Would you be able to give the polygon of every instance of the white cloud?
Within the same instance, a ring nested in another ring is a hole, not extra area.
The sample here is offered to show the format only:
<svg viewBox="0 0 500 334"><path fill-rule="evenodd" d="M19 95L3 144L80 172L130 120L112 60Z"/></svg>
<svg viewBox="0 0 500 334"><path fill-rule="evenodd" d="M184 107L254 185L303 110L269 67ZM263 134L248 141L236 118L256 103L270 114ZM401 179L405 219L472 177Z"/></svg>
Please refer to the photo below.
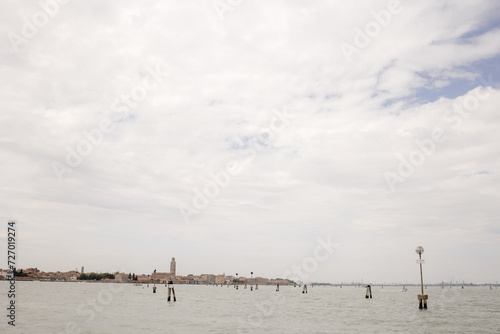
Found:
<svg viewBox="0 0 500 334"><path fill-rule="evenodd" d="M493 1L440 3L430 1L402 2L403 11L348 63L338 47L343 42L351 43L356 29L373 19L371 12L387 9L388 1L302 3L298 2L244 2L220 20L208 1L189 1L181 3L148 2L147 6L129 2L118 5L93 2L67 4L16 54L6 38L1 45L1 97L5 111L0 115L0 139L2 210L5 219L15 216L23 230L23 264L49 270L70 269L84 265L90 270L110 270L120 268L141 273L165 266L173 255L178 259L180 274L250 270L274 277L312 252L317 237L329 234L341 245L337 256L329 260L314 279L329 281L358 279L386 281L414 280L412 268L401 273L397 268L414 265L413 247L422 242L429 258L450 259L449 249L459 246L498 252L498 145L498 88L469 115L448 123L442 116L477 91L457 92L458 97L420 105L415 94L419 88L445 87L457 80L475 80L483 74L469 68L473 62L498 56L500 31L494 27L467 39L460 37L478 30L498 5ZM169 68L168 76L109 133L59 184L50 163L64 162L68 146L74 148L85 138L81 131L97 128L102 119L117 117L112 108L114 99L132 91L158 62ZM193 203L193 188L203 189L213 172L223 171L229 161L248 156L248 148L235 146L235 142L255 139L263 127L268 127L275 110L285 108L296 116L195 218L190 226L184 223L177 205ZM397 153L407 157L438 126L448 136L414 173L390 193L383 174L398 167ZM0 34L21 33L23 15L32 15L39 7L12 2L4 4ZM491 281L488 259L482 259L485 271L461 272L464 280ZM397 263L392 270L377 272L375 262ZM429 269L429 280L442 281L441 272Z"/></svg>

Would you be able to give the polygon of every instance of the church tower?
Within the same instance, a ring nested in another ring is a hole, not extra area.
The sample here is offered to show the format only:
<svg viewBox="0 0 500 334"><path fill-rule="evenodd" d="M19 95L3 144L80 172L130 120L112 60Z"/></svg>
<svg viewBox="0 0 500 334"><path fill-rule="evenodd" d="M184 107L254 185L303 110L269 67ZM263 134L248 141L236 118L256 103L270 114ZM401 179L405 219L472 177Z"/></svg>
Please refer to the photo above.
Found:
<svg viewBox="0 0 500 334"><path fill-rule="evenodd" d="M170 273L171 279L175 279L176 273L176 265L175 258L173 257L170 264Z"/></svg>

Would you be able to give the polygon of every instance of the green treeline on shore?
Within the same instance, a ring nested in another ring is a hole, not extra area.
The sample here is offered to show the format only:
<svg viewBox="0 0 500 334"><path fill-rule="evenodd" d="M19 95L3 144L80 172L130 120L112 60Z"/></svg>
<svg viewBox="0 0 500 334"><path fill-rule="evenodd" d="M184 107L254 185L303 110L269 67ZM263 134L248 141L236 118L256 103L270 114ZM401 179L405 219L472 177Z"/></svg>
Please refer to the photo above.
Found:
<svg viewBox="0 0 500 334"><path fill-rule="evenodd" d="M20 269L20 271L14 270L14 277L26 277L29 276L25 273L23 273L23 269Z"/></svg>
<svg viewBox="0 0 500 334"><path fill-rule="evenodd" d="M106 273L101 273L99 274L95 273L91 273L89 274L81 273L78 279L81 280L93 280L110 279L114 279L115 277L115 275L114 274Z"/></svg>
<svg viewBox="0 0 500 334"><path fill-rule="evenodd" d="M296 282L292 280L288 279L280 278L273 278L269 280L274 281L285 281L291 284L296 284Z"/></svg>

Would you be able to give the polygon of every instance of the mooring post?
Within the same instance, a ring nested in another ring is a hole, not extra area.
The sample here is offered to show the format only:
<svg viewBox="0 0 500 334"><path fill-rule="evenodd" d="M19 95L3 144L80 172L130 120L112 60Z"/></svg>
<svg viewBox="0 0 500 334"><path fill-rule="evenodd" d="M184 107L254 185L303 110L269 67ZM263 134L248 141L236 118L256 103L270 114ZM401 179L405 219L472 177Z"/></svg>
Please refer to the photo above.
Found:
<svg viewBox="0 0 500 334"><path fill-rule="evenodd" d="M363 287L367 288L366 289L365 299L366 297L366 299L371 298L372 298L372 294L371 287L372 286L368 285Z"/></svg>
<svg viewBox="0 0 500 334"><path fill-rule="evenodd" d="M303 289L302 293L307 293L307 286L305 283Z"/></svg>
<svg viewBox="0 0 500 334"><path fill-rule="evenodd" d="M169 286L168 289L168 297L167 301L170 302L171 300L171 295L173 295L173 301L176 302L176 297L175 290L173 286L173 281L168 281Z"/></svg>
<svg viewBox="0 0 500 334"><path fill-rule="evenodd" d="M276 291L279 292L279 284L277 284Z"/></svg>
<svg viewBox="0 0 500 334"><path fill-rule="evenodd" d="M253 291L253 285L251 285L250 291Z"/></svg>
<svg viewBox="0 0 500 334"><path fill-rule="evenodd" d="M156 288L157 287L153 286L153 293L156 293Z"/></svg>
<svg viewBox="0 0 500 334"><path fill-rule="evenodd" d="M418 297L419 303L419 309L427 309L427 305L428 295L425 295L424 293L423 280L422 265L425 261L421 259L421 255L423 254L424 250L422 246L418 246L415 251L419 256L419 260L417 260L417 264L418 262L420 267L421 287L421 293Z"/></svg>
<svg viewBox="0 0 500 334"><path fill-rule="evenodd" d="M256 286L255 290L258 290L258 284L256 284Z"/></svg>
<svg viewBox="0 0 500 334"><path fill-rule="evenodd" d="M245 283L244 289L247 289L247 283Z"/></svg>

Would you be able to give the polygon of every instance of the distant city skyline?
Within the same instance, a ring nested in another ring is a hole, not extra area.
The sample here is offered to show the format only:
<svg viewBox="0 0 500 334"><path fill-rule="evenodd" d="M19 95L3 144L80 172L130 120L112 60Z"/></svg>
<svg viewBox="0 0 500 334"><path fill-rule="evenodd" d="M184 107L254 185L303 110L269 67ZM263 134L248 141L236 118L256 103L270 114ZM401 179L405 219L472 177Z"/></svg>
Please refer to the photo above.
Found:
<svg viewBox="0 0 500 334"><path fill-rule="evenodd" d="M348 281L340 281L330 282L293 280L277 276L267 277L249 275L250 277L236 273L232 275L224 273L192 273L184 275L174 275L170 272L162 272L154 270L152 273L125 272L121 271L111 272L92 271L87 273L79 272L75 270L64 271L60 270L51 272L43 270L36 268L20 268L15 271L29 275L26 277L16 278L22 280L59 280L63 278L67 281L72 281L81 280L80 275L101 274L113 274L116 279L103 279L102 282L110 283L114 282L123 283L165 283L172 281L176 284L232 284L236 281L240 284L260 284L264 285L281 284L309 284L354 285L371 284L376 286L393 285L418 285L421 283L415 282L379 282L358 280ZM427 282L424 285L441 286L489 285L498 287L498 281L492 282L470 282L451 280L453 281ZM9 271L0 268L0 279L7 276Z"/></svg>
<svg viewBox="0 0 500 334"><path fill-rule="evenodd" d="M500 2L494 0L468 1L350 1L346 2L234 1L224 10L205 0L103 3L71 1L48 9L45 2L6 2L1 13L0 91L3 111L0 115L0 196L0 268L7 268L7 221L16 220L16 267L39 267L47 271L83 269L89 272L171 272L171 257L175 257L175 273L219 273L275 277L302 277L304 281L418 282L419 276L415 246L425 247L424 282L494 282L500 280L498 257L500 253L500 110Z"/></svg>

